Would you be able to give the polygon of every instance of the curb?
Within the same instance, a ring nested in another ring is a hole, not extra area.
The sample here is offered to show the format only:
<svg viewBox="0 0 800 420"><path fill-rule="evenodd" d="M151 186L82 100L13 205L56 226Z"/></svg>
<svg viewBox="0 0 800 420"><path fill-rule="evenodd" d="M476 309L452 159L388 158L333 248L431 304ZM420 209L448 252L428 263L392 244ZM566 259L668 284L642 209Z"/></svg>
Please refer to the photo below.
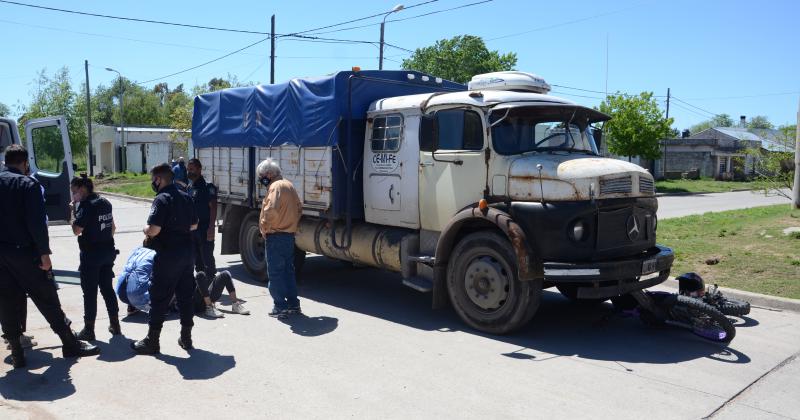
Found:
<svg viewBox="0 0 800 420"><path fill-rule="evenodd" d="M800 312L800 299L793 299L766 295L734 289L720 287L719 289L725 296L749 302L753 306L776 310L784 310L796 312ZM678 290L678 281L673 277L671 277L661 284L669 288Z"/></svg>
<svg viewBox="0 0 800 420"><path fill-rule="evenodd" d="M116 198L123 199L140 202L148 203L152 203L153 199L151 198L145 198L132 196L124 194L114 193L98 190L97 192L103 195Z"/></svg>
<svg viewBox="0 0 800 420"><path fill-rule="evenodd" d="M717 194L721 194L734 192L755 191L759 191L759 189L734 189L734 190L718 192L685 192L663 193L656 193L656 197L669 196L687 196L698 195Z"/></svg>

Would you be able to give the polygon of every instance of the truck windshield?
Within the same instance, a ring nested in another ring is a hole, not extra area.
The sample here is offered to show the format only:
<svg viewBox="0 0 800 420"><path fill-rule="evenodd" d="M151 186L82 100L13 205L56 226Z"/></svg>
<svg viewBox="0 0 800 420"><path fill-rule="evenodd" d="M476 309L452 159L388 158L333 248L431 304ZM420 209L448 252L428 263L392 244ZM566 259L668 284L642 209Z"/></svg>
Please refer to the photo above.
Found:
<svg viewBox="0 0 800 420"><path fill-rule="evenodd" d="M535 151L545 152L554 151L561 151L592 154L598 154L597 149L589 127L590 123L598 120L596 112L586 108L571 106L528 106L515 108L508 110L502 109L493 111L490 117L492 140L493 146L496 152L503 155L512 155Z"/></svg>

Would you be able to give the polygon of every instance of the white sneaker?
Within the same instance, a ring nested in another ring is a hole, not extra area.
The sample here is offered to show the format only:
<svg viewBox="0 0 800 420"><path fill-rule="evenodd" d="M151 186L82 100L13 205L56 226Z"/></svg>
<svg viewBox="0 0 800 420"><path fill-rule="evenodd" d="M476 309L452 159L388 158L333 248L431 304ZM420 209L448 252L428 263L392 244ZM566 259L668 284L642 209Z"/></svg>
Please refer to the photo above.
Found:
<svg viewBox="0 0 800 420"><path fill-rule="evenodd" d="M220 318L224 317L224 314L218 310L214 304L213 304L206 307L205 313L204 313L206 317L213 318Z"/></svg>
<svg viewBox="0 0 800 420"><path fill-rule="evenodd" d="M249 315L250 311L245 308L242 302L234 302L232 305L232 312L242 315Z"/></svg>

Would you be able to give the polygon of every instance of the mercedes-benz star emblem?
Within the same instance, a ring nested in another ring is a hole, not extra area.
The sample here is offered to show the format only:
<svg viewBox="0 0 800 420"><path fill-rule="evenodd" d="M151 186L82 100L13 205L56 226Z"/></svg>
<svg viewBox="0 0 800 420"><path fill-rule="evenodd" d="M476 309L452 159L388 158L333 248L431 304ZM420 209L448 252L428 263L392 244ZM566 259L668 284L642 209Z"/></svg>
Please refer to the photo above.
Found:
<svg viewBox="0 0 800 420"><path fill-rule="evenodd" d="M626 226L627 230L627 234L630 240L633 241L637 240L640 234L639 223L638 217L635 215L631 215L627 220Z"/></svg>

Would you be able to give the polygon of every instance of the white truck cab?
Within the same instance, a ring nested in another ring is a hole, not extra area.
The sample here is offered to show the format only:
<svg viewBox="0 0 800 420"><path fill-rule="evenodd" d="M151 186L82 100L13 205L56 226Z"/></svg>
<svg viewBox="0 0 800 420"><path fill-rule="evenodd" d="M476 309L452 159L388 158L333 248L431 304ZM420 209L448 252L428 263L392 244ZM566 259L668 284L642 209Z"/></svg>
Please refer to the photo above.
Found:
<svg viewBox="0 0 800 420"><path fill-rule="evenodd" d="M294 146L267 138L268 148L257 148L250 156L274 156L291 165L296 159L300 164L285 177L300 185L306 210L295 239L300 256L310 252L402 273L403 283L421 292L432 292L434 308L450 303L466 324L489 333L508 333L527 323L537 310L542 289L554 286L568 298L603 300L655 285L666 280L674 257L670 249L656 244L657 204L652 176L638 165L599 156L597 143L601 138L601 126L609 117L593 109L548 94L550 86L539 76L520 72L502 72L475 76L467 88L444 89L439 78L426 92L374 98L363 111L354 111L351 104L374 90L352 88L356 82L407 84L419 92L420 79L427 83L434 78L414 72L356 72L332 76L348 109L335 125L363 124L363 138L349 137L327 150L321 141L305 148L301 135ZM223 252L234 251L225 245L225 234L238 236L239 251L250 272L259 273L264 265L255 266L252 250L261 247L257 239L242 238L243 232L254 231L255 210L228 209L223 226ZM305 200L308 191L341 192L341 179L360 181L360 195L348 191L346 205L361 203L338 216L318 200ZM223 132L212 125L207 135L198 129L193 133L195 144L214 145ZM257 96L284 95L283 87L276 87L274 93L264 90L230 92L243 98ZM198 112L197 101L194 119L208 125L221 112L216 108ZM245 152L199 150L201 158L247 156ZM290 132L263 116L260 121L270 121L262 132ZM212 95L197 100L208 104L231 103ZM245 114L278 113L278 109L248 109ZM336 161L341 161L344 174L336 183ZM362 151L352 161L348 155L356 145ZM348 125L346 134L357 132ZM225 173L224 160L218 170Z"/></svg>

